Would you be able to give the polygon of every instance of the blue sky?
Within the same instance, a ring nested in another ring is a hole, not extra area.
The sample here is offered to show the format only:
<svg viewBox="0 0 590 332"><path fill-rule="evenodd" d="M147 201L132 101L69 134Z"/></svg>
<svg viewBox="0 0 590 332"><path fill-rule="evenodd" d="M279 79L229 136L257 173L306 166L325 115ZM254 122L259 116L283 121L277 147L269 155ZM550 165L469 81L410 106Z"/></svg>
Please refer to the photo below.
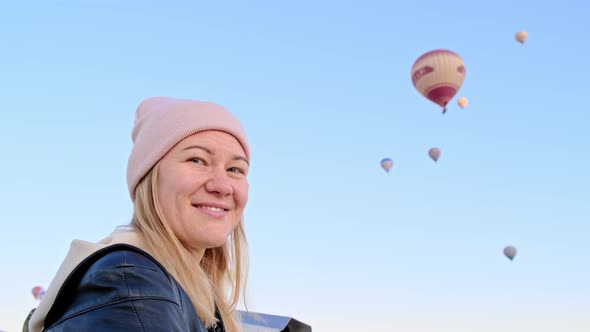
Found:
<svg viewBox="0 0 590 332"><path fill-rule="evenodd" d="M363 329L430 332L457 331L590 331L587 309L590 305L590 253L588 209L590 120L587 109L589 5L582 1L563 1L560 5L529 1L425 1L400 4L390 1L288 1L212 2L96 1L13 2L0 5L0 87L1 211L3 218L0 265L5 268L0 285L0 329L18 332L28 311L37 304L29 292L34 285L48 285L74 237L95 242L130 219L132 208L126 189L125 172L135 107L145 97L163 95L215 101L231 109L244 123L253 151L246 222L251 254L249 301L252 310L295 317L313 326L315 331L355 331ZM411 64L421 53L438 48L454 50L465 60L467 76L458 96L470 98L468 108L460 109L453 100L446 114L415 91L410 79ZM502 247L511 244L519 249L513 263L502 256ZM387 156L395 161L391 173L383 172L378 162ZM427 157L431 146L441 147L442 155L437 164ZM529 40L522 46L513 37L520 29L529 31Z"/></svg>

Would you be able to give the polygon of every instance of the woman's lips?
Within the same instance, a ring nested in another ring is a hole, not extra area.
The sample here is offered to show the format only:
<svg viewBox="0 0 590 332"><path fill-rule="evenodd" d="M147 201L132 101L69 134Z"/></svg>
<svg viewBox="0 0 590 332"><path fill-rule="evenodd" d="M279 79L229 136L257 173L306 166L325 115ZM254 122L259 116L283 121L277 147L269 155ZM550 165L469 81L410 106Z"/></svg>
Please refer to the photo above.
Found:
<svg viewBox="0 0 590 332"><path fill-rule="evenodd" d="M223 206L218 204L197 204L192 206L196 207L201 213L216 218L221 218L227 215L229 210Z"/></svg>

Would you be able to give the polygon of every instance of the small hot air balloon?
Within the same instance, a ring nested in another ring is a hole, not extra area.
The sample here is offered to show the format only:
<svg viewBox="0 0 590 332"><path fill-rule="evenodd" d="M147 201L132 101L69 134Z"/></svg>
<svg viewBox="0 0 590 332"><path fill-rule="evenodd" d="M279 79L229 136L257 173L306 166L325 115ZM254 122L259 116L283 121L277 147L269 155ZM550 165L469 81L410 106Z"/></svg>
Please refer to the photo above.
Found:
<svg viewBox="0 0 590 332"><path fill-rule="evenodd" d="M503 252L505 256L511 260L513 260L516 255L516 248L513 246L508 246L504 248Z"/></svg>
<svg viewBox="0 0 590 332"><path fill-rule="evenodd" d="M441 49L437 49L425 53L418 58L414 63L411 70L411 76L414 87L425 97L443 108L443 115L446 111L446 104L453 98L464 82L466 72L463 60L455 53L449 50Z"/></svg>
<svg viewBox="0 0 590 332"><path fill-rule="evenodd" d="M432 147L434 148L429 149L428 154L432 160L433 159L436 163L440 157L441 153L440 149L436 147Z"/></svg>
<svg viewBox="0 0 590 332"><path fill-rule="evenodd" d="M526 41L528 37L528 33L525 31L520 31L515 34L515 38L519 43L524 44Z"/></svg>
<svg viewBox="0 0 590 332"><path fill-rule="evenodd" d="M457 103L461 108L465 108L466 107L468 103L468 99L466 97L462 97L458 99Z"/></svg>
<svg viewBox="0 0 590 332"><path fill-rule="evenodd" d="M43 287L39 286L36 286L32 288L32 293L35 299L37 300L41 300L45 294L45 291Z"/></svg>
<svg viewBox="0 0 590 332"><path fill-rule="evenodd" d="M388 158L383 158L381 162L381 167L387 172L389 172L391 169L393 165L393 163L392 159Z"/></svg>

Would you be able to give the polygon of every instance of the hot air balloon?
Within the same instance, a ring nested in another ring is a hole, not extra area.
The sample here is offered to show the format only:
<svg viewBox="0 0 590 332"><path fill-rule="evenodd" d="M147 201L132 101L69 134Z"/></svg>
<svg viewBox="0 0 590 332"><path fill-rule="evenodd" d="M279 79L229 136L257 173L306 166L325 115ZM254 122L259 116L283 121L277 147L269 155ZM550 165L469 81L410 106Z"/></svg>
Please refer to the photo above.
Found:
<svg viewBox="0 0 590 332"><path fill-rule="evenodd" d="M41 300L45 294L45 291L43 287L39 286L36 286L32 288L32 293L35 299L37 300Z"/></svg>
<svg viewBox="0 0 590 332"><path fill-rule="evenodd" d="M392 159L388 158L383 158L381 162L381 167L387 172L389 172L391 169L393 165L393 163Z"/></svg>
<svg viewBox="0 0 590 332"><path fill-rule="evenodd" d="M466 97L462 97L458 99L457 103L461 108L465 108L468 103L468 99Z"/></svg>
<svg viewBox="0 0 590 332"><path fill-rule="evenodd" d="M505 256L511 260L513 260L516 255L516 248L513 246L508 246L504 248L503 252Z"/></svg>
<svg viewBox="0 0 590 332"><path fill-rule="evenodd" d="M414 63L411 70L411 76L414 87L425 97L443 108L443 115L446 111L446 104L453 98L464 82L466 72L463 60L455 53L449 50L443 49L435 49L420 56Z"/></svg>
<svg viewBox="0 0 590 332"><path fill-rule="evenodd" d="M515 38L519 43L524 44L528 37L528 33L525 31L520 31L515 34Z"/></svg>
<svg viewBox="0 0 590 332"><path fill-rule="evenodd" d="M439 148L435 147L434 147L430 149L429 148L428 154L432 160L433 159L436 163L440 157L441 152Z"/></svg>

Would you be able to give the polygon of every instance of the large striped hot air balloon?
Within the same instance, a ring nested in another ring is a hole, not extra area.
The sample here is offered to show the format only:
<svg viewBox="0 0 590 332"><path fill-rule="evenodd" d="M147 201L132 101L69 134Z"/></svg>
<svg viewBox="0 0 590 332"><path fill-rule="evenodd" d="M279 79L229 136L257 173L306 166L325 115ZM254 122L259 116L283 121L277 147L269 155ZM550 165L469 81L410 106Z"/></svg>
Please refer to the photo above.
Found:
<svg viewBox="0 0 590 332"><path fill-rule="evenodd" d="M437 49L427 52L422 55L414 62L411 72L411 76L414 87L425 97L443 108L443 115L446 111L446 105L455 95L463 84L465 77L465 66L463 60L455 53L449 50L443 49Z"/></svg>

